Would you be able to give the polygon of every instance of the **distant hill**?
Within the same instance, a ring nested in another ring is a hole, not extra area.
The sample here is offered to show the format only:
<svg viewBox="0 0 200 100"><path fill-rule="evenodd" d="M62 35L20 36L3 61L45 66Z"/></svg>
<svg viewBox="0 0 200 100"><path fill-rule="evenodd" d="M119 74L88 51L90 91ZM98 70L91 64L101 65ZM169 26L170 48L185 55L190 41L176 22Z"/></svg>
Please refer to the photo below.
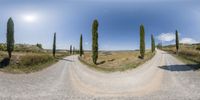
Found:
<svg viewBox="0 0 200 100"><path fill-rule="evenodd" d="M200 43L196 43L198 44L180 44L180 46L187 47L192 47L197 48L195 47L200 47ZM171 44L173 45L166 45L162 47L175 47L175 44Z"/></svg>
<svg viewBox="0 0 200 100"><path fill-rule="evenodd" d="M14 49L14 51L19 52L40 52L44 51L41 45L41 44L32 45L28 44L15 44ZM6 51L6 44L4 43L0 43L0 51Z"/></svg>

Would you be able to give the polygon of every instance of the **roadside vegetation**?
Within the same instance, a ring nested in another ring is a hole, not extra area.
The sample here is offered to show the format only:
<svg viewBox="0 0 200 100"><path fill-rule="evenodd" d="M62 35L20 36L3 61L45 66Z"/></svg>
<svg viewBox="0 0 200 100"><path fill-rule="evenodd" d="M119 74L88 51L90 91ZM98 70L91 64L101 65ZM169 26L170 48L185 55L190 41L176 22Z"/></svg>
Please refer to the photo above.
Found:
<svg viewBox="0 0 200 100"><path fill-rule="evenodd" d="M92 27L92 51L93 55L92 53L92 59L94 64L97 64L98 56L98 27L99 25L97 20L96 18L93 22Z"/></svg>
<svg viewBox="0 0 200 100"><path fill-rule="evenodd" d="M106 72L123 71L135 68L139 65L144 63L153 57L155 53L152 53L151 50L148 50L145 55L145 58L143 59L139 58L140 54L140 51L111 51L99 52L99 58L97 62L97 64L94 64L91 57L92 55L92 53L90 52L85 52L84 57L79 57L79 59L82 63L87 65L91 68L102 71Z"/></svg>
<svg viewBox="0 0 200 100"><path fill-rule="evenodd" d="M200 68L200 44L180 44L179 41L179 34L177 30L175 32L175 45L162 46L162 44L160 44L157 46L158 48L171 53L180 60L182 61L189 66L190 66L196 70Z"/></svg>
<svg viewBox="0 0 200 100"><path fill-rule="evenodd" d="M81 33L80 40L80 47L78 48L80 48L79 52L80 50L79 56L82 57L83 53L84 55L83 46L83 40L82 35Z"/></svg>
<svg viewBox="0 0 200 100"><path fill-rule="evenodd" d="M42 44L37 43L36 45L22 44L15 44L14 33L14 23L12 19L13 18L9 18L7 24L6 43L0 43L0 71L8 72L13 73L28 73L33 72L44 69L45 68L62 58L68 55L69 55L68 51L57 51L56 48L56 33L54 33L53 44L53 49L51 50L46 50L42 48Z"/></svg>
<svg viewBox="0 0 200 100"><path fill-rule="evenodd" d="M35 51L29 52L25 52L19 51L21 52L15 51L14 51L11 58L10 59L5 51L0 51L0 71L11 73L28 73L38 71L43 69L53 64L64 57L70 55L65 51L60 51L56 53L56 57L55 59L52 55L52 50L39 50L42 52Z"/></svg>
<svg viewBox="0 0 200 100"><path fill-rule="evenodd" d="M79 59L83 64L85 64L94 69L107 72L120 71L124 71L130 69L135 68L141 64L142 64L153 57L155 54L155 42L153 34L151 36L151 50L146 50L145 47L145 32L144 25L141 25L140 28L140 50L138 51L113 51L99 52L98 47L98 27L99 25L97 20L96 19L93 21L92 28L92 51L90 52L85 52L84 54L82 53L80 54ZM81 53L83 50L82 43L82 36L81 34L80 43L80 48Z"/></svg>
<svg viewBox="0 0 200 100"><path fill-rule="evenodd" d="M182 61L195 69L199 69L200 67L200 44L180 44L179 47L178 54L176 54L177 50L176 47L178 47L174 45L164 46L163 45L162 50L172 53L176 57Z"/></svg>
<svg viewBox="0 0 200 100"><path fill-rule="evenodd" d="M152 58L155 53L155 41L152 33L151 38L151 50L146 51L145 38L145 32L144 25L140 25L140 49L139 51L127 52L99 52L98 35L98 30L99 24L96 18L95 21L94 19L92 26L92 48L91 52L85 54L83 48L83 38L82 33L80 37L80 42L79 49L75 48L75 46L70 45L70 47L69 51L65 51L59 52L56 49L56 31L53 36L52 49L53 50L45 50L42 48L42 44L37 43L36 45L22 44L15 44L14 33L14 23L11 17L8 19L7 28L6 39L7 39L6 43L1 43L0 46L0 69L1 71L17 73L27 73L32 72L43 69L44 68L55 62L63 57L68 55L79 54L79 59L86 64L87 64L94 67L95 68L106 71L122 71L133 68L137 67L138 65L143 63L149 59Z"/></svg>

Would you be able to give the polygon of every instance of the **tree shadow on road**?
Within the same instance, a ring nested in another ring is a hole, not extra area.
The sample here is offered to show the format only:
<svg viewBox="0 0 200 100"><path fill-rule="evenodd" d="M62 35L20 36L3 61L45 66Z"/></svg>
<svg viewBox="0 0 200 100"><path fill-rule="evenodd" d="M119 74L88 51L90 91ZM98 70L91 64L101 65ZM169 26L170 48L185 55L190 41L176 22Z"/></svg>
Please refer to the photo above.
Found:
<svg viewBox="0 0 200 100"><path fill-rule="evenodd" d="M166 70L174 72L172 71L195 71L200 69L200 64L186 64L184 65L175 65L163 66L159 66L159 68Z"/></svg>
<svg viewBox="0 0 200 100"><path fill-rule="evenodd" d="M97 62L97 65L100 65L105 63L105 61L101 61Z"/></svg>

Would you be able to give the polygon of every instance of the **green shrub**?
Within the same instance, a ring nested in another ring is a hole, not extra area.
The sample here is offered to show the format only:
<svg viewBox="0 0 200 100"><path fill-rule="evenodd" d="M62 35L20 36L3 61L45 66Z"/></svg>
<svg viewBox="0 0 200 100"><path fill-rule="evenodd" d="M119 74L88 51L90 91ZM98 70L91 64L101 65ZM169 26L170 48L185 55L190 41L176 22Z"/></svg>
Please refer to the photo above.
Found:
<svg viewBox="0 0 200 100"><path fill-rule="evenodd" d="M1 43L0 46L0 51L6 51L6 44Z"/></svg>
<svg viewBox="0 0 200 100"><path fill-rule="evenodd" d="M200 46L199 46L195 49L198 50L200 51Z"/></svg>
<svg viewBox="0 0 200 100"><path fill-rule="evenodd" d="M42 46L42 44L37 43L36 46L41 49L43 49Z"/></svg>

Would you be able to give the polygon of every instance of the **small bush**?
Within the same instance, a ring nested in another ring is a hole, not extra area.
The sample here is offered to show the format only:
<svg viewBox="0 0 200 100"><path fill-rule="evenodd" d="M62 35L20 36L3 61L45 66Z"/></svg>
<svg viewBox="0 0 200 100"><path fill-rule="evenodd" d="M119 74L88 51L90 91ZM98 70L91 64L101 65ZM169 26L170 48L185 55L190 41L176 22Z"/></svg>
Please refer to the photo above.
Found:
<svg viewBox="0 0 200 100"><path fill-rule="evenodd" d="M200 51L200 46L199 46L195 49L198 50Z"/></svg>
<svg viewBox="0 0 200 100"><path fill-rule="evenodd" d="M0 51L6 51L7 50L6 45L7 44L4 44L0 43Z"/></svg>

